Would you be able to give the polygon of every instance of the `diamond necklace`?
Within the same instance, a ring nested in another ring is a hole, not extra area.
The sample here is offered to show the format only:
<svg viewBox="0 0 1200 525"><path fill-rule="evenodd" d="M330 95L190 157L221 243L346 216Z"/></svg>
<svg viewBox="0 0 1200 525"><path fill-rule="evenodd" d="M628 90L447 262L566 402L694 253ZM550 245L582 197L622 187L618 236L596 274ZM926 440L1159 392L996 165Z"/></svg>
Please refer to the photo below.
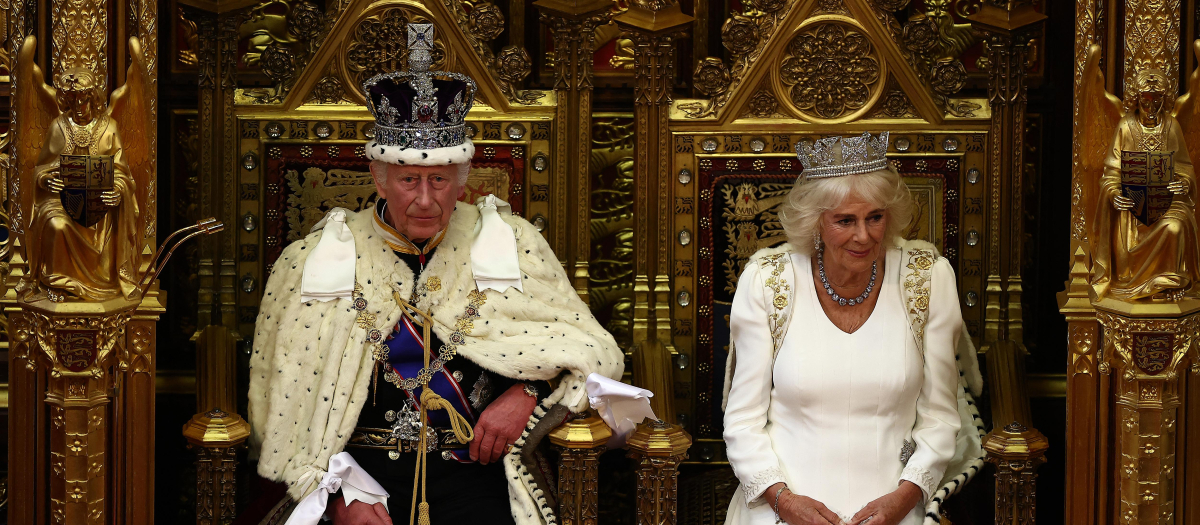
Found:
<svg viewBox="0 0 1200 525"><path fill-rule="evenodd" d="M824 250L823 245L819 245L817 252L818 257L817 261L819 277L826 292L829 294L833 301L842 306L852 306L863 303L869 296L875 286L877 273L877 260L872 263L871 277L865 290L858 297L849 299L842 297L834 291L826 276L823 260Z"/></svg>

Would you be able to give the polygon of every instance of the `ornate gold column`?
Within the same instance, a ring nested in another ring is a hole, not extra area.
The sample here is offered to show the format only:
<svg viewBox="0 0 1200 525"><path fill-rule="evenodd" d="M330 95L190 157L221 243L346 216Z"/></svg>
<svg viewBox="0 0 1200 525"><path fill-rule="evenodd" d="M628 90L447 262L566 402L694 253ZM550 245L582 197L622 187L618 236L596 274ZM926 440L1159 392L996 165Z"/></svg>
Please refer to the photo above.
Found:
<svg viewBox="0 0 1200 525"><path fill-rule="evenodd" d="M578 415L573 419L553 429L548 436L551 442L560 452L558 493L559 499L558 518L561 525L596 525L598 521L598 458L606 449L605 445L612 433L604 421L593 412Z"/></svg>
<svg viewBox="0 0 1200 525"><path fill-rule="evenodd" d="M8 523L36 523L39 507L38 502L38 476L44 476L45 461L41 462L40 469L38 458L45 456L45 421L46 413L40 394L45 386L44 375L38 372L37 358L38 350L31 321L20 309L14 306L6 306L5 313L9 320L8 333L9 347L9 420L8 424L9 490Z"/></svg>
<svg viewBox="0 0 1200 525"><path fill-rule="evenodd" d="M988 380L994 391L1013 395L994 398L991 405L994 430L983 440L987 461L996 465L996 524L1025 525L1035 523L1036 468L1045 461L1046 440L1031 424L1028 400L1023 386L1025 349L1023 339L1021 255L1024 239L1022 203L1027 93L1026 79L1031 39L1046 16L1037 12L1028 0L992 0L984 3L978 12L969 17L974 28L986 35L989 69L989 102L992 112L989 139L987 202L987 227L988 241L985 313L981 352L987 355Z"/></svg>
<svg viewBox="0 0 1200 525"><path fill-rule="evenodd" d="M189 444L189 448L194 448L197 454L196 467L196 524L201 525L228 525L236 516L236 485L237 449L249 436L249 425L236 414L231 414L219 409L213 409L203 414L195 416L184 428L184 435Z"/></svg>
<svg viewBox="0 0 1200 525"><path fill-rule="evenodd" d="M1066 498L1065 507L1066 523L1073 524L1105 523L1105 506L1096 503L1106 500L1106 484L1100 481L1107 470L1105 448L1101 440L1106 435L1108 407L1107 389L1109 366L1100 362L1100 327L1089 298L1088 257L1081 246L1076 248L1066 290L1058 294L1061 313L1065 314L1068 327L1067 387Z"/></svg>
<svg viewBox="0 0 1200 525"><path fill-rule="evenodd" d="M106 0L51 0L50 5L50 12L52 43L52 79L56 79L69 67L85 67L96 76L97 90L103 93L108 93L108 43L109 25L107 4Z"/></svg>
<svg viewBox="0 0 1200 525"><path fill-rule="evenodd" d="M190 447L197 452L196 469L197 488L196 513L198 525L229 524L236 516L236 452L249 436L250 425L236 413L236 339L228 328L218 325L211 325L202 331L197 340L197 407L205 411L195 415L182 429Z"/></svg>
<svg viewBox="0 0 1200 525"><path fill-rule="evenodd" d="M556 107L555 169L568 175L567 201L553 204L574 208L574 219L568 223L573 225L567 237L566 252L573 265L571 276L575 290L586 303L588 299L588 262L591 256L591 233L590 229L591 185L589 165L591 146L590 133L591 129L593 48L596 27L607 23L612 4L609 0L539 0L533 4L542 12L541 19L552 32L555 57L555 90L558 103Z"/></svg>
<svg viewBox="0 0 1200 525"><path fill-rule="evenodd" d="M210 13L197 11L192 19L197 22L197 48L198 88L199 160L200 186L198 208L199 213L215 215L219 209L217 204L213 202L214 186L218 184L220 179L214 176L219 167L219 154L217 138L221 132L215 121L223 97L219 92L216 43L217 39L216 17ZM220 321L212 317L212 307L216 293L216 277L217 239L207 238L200 241L199 281L197 296L197 325L198 329Z"/></svg>
<svg viewBox="0 0 1200 525"><path fill-rule="evenodd" d="M226 225L238 222L236 196L237 177L221 175L239 173L237 162L237 128L234 113L239 14L222 11L215 13L200 11L196 15L199 36L197 53L199 88L198 112L200 143L200 192L199 215L221 218ZM237 306L235 232L230 232L202 239L200 247L198 310L197 324L200 329L211 324L219 324L230 327L237 327ZM217 318L212 316L214 304L218 305ZM231 6L221 5L220 10Z"/></svg>
<svg viewBox="0 0 1200 525"><path fill-rule="evenodd" d="M998 346L1005 351L1023 351L1021 293L1021 250L1024 237L1022 215L1023 162L1027 88L1025 83L1030 39L1046 17L1036 11L1029 0L992 1L984 2L977 14L969 16L974 28L986 34L989 69L989 102L992 112L989 140L988 182L987 195L989 250L987 256L987 276L984 331L982 337L985 353ZM1011 349L1007 342L1015 344Z"/></svg>
<svg viewBox="0 0 1200 525"><path fill-rule="evenodd" d="M995 514L994 523L998 525L1034 525L1036 516L1036 469L1046 461L1045 455L1048 445L1046 438L1035 429L1030 429L1014 421L1002 429L994 430L983 445L987 456L987 461L996 467ZM996 389L997 392L1008 391Z"/></svg>
<svg viewBox="0 0 1200 525"><path fill-rule="evenodd" d="M45 523L104 524L112 522L109 511L115 507L110 491L113 462L108 444L111 409L110 396L120 385L122 363L119 357L126 352L126 325L138 302L116 299L100 303L41 301L20 304L20 312L13 312L14 340L22 348L17 351L25 359L36 352L34 367L44 367L44 396L49 424L46 437L31 444L36 450L13 450L20 454L36 455L32 463L38 471L38 478L47 480L49 516L42 515L36 507L47 502L39 497L31 510L35 521L40 517ZM48 439L48 464L40 458ZM14 500L15 505L27 504Z"/></svg>
<svg viewBox="0 0 1200 525"><path fill-rule="evenodd" d="M118 365L123 374L115 403L121 418L113 424L116 428L111 463L114 473L114 523L137 524L149 524L154 522L155 408L156 344L157 322L166 309L162 295L156 285L146 295L127 323L125 343Z"/></svg>
<svg viewBox="0 0 1200 525"><path fill-rule="evenodd" d="M1123 62L1124 107L1128 112L1137 104L1134 98L1137 90L1132 88L1137 72L1149 69L1159 69L1171 80L1179 77L1181 7L1180 0L1124 0L1123 39L1124 43ZM1175 100L1175 91L1170 89L1164 103L1169 109Z"/></svg>
<svg viewBox="0 0 1200 525"><path fill-rule="evenodd" d="M1189 362L1192 374L1200 375L1200 358L1194 345L1200 330L1200 299L1186 299L1179 303L1151 304L1131 304L1108 300L1096 304L1098 321L1103 328L1104 358L1116 374L1113 396L1116 404L1112 423L1116 431L1114 464L1109 468L1116 469L1115 491L1120 503L1114 520L1123 524L1166 525L1177 524L1176 513L1183 510L1176 507L1176 480L1186 479L1189 472L1176 441L1180 405L1180 372L1186 372Z"/></svg>
<svg viewBox="0 0 1200 525"><path fill-rule="evenodd" d="M628 441L628 456L636 461L637 489L637 524L642 525L673 525L677 523L678 467L687 457L687 452L693 439L681 426L647 418L636 429Z"/></svg>
<svg viewBox="0 0 1200 525"><path fill-rule="evenodd" d="M635 347L633 358L635 383L654 392L651 404L657 416L666 421L673 421L673 383L670 368L673 349L671 319L671 240L667 228L662 227L672 215L672 181L670 173L671 141L668 125L671 91L675 77L676 41L692 24L693 18L682 13L674 0L636 0L627 10L613 19L634 41L636 143L635 148L635 265L633 339Z"/></svg>
<svg viewBox="0 0 1200 525"><path fill-rule="evenodd" d="M155 324L163 309L156 292L141 301L118 299L101 302L55 302L43 299L8 308L13 388L10 392L10 416L12 424L10 518L13 523L146 524L153 523L154 395ZM39 486L49 486L49 494L39 491Z"/></svg>

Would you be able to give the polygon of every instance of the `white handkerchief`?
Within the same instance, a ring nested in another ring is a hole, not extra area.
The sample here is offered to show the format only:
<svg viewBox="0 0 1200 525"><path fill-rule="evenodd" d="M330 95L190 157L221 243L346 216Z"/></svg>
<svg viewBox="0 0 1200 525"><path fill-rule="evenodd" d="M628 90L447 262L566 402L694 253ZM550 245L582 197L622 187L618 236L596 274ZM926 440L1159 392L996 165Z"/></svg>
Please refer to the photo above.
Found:
<svg viewBox="0 0 1200 525"><path fill-rule="evenodd" d="M474 278L479 292L492 289L503 292L510 287L523 291L515 234L511 226L503 220L499 213L511 214L511 206L494 195L490 194L476 202L481 216L479 227L472 245L471 257Z"/></svg>
<svg viewBox="0 0 1200 525"><path fill-rule="evenodd" d="M311 231L323 230L320 240L306 260L303 272L301 300L305 302L315 300L324 302L341 298L352 299L354 289L356 253L353 234L345 223L347 210L343 208L334 208L328 212L324 218L313 227Z"/></svg>
<svg viewBox="0 0 1200 525"><path fill-rule="evenodd" d="M623 448L628 438L639 424L647 417L656 419L648 400L654 395L651 391L613 380L593 372L587 378L586 387L590 404L613 431L613 435L606 444L610 448Z"/></svg>

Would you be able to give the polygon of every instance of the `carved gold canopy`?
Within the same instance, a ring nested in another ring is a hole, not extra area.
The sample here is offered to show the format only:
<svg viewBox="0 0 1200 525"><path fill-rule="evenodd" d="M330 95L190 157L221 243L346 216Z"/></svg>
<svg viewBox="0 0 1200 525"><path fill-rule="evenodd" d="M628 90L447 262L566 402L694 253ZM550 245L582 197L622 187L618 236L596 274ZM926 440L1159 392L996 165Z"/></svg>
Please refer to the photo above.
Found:
<svg viewBox="0 0 1200 525"><path fill-rule="evenodd" d="M787 241L777 214L801 168L794 152L797 142L832 135L891 131L888 158L913 191L919 209L904 235L931 241L956 269L962 309L973 336L983 336L989 258L1000 259L999 239L989 234L988 227L1001 227L988 217L1010 212L988 198L988 188L1004 184L989 166L991 109L987 100L957 97L967 78L961 52L978 42L967 24L949 24L946 4L929 1L925 17L902 26L884 5L863 0L761 2L757 16L733 15L722 27L722 43L732 56L728 63L712 57L696 63L694 85L707 99L680 99L670 103L670 167L662 173L670 194L656 202L669 218L668 227L674 364L675 408L694 425L701 456L722 458L720 396L729 344L728 319L738 276L754 251Z"/></svg>
<svg viewBox="0 0 1200 525"><path fill-rule="evenodd" d="M494 54L489 44L499 30L488 25L492 4L479 4L471 24L459 4L400 0L366 1L350 1L301 71L271 73L271 54L292 49L276 43L267 44L261 56L264 72L282 81L270 88L237 88L228 122L239 130L236 141L239 228L237 233L238 319L242 331L252 332L261 286L270 265L287 244L303 236L332 206L361 209L375 200L363 147L373 134L374 121L364 105L361 83L375 74L404 68L407 61L405 30L408 23L435 24L434 68L465 73L480 84L476 102L467 120L468 133L477 146L464 202L492 193L512 204L513 210L542 229L556 251L565 249L566 203L551 197L565 190L567 174L551 169L555 138L552 133L556 99L553 91L521 90L513 87L529 73L529 59L525 52L512 46Z"/></svg>

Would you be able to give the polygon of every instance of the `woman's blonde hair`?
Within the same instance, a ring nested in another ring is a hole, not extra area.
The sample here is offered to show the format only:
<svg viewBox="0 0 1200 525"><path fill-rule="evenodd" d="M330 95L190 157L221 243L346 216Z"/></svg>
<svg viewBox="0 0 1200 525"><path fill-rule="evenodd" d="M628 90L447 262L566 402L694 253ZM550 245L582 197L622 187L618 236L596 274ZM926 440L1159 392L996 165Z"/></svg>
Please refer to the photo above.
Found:
<svg viewBox="0 0 1200 525"><path fill-rule="evenodd" d="M907 186L895 170L888 168L861 174L808 180L802 179L791 190L786 201L781 207L779 218L790 242L802 253L811 255L814 250L814 238L820 233L822 213L839 207L850 195L856 195L866 201L883 209L886 223L885 244L889 246L901 236L901 232L911 223L913 214L913 199Z"/></svg>

